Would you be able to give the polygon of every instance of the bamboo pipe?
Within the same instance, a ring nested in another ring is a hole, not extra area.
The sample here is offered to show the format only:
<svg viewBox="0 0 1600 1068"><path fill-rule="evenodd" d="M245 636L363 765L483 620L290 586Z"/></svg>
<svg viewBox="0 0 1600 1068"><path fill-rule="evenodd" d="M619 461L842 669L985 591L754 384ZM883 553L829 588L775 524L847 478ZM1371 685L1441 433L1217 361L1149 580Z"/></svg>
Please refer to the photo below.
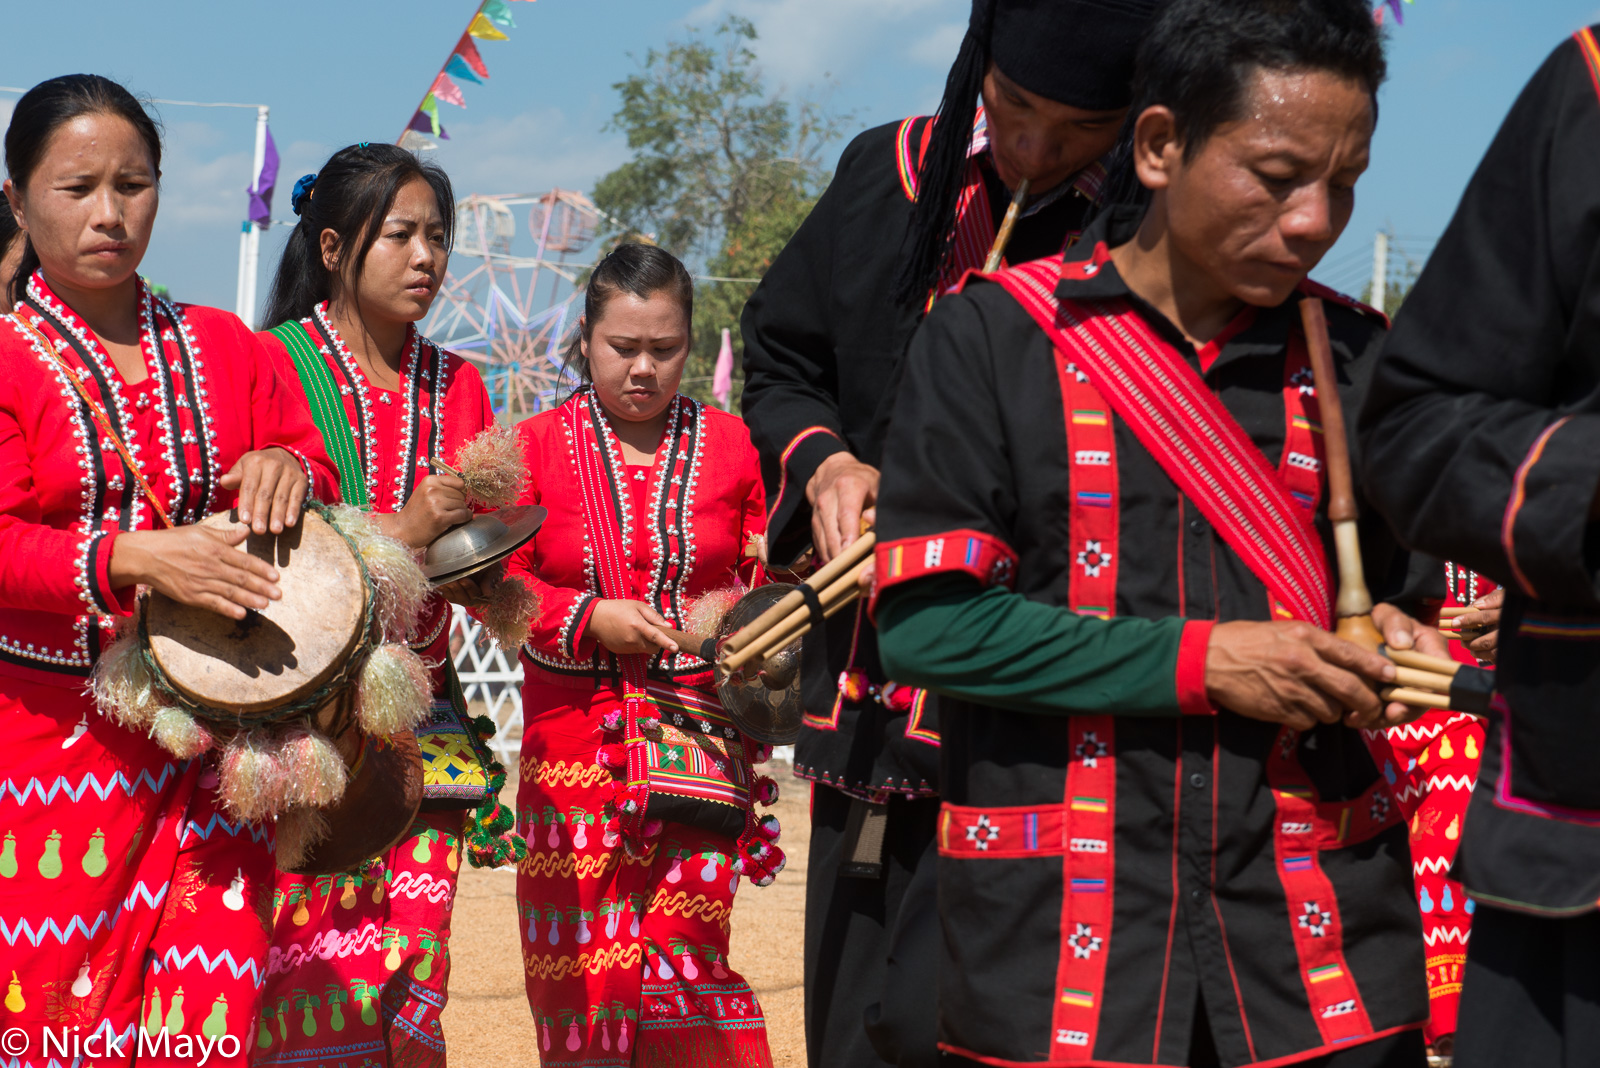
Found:
<svg viewBox="0 0 1600 1068"><path fill-rule="evenodd" d="M1401 650L1386 647L1383 652L1398 665L1443 675L1453 679L1462 666L1458 661L1435 657L1410 650Z"/></svg>
<svg viewBox="0 0 1600 1068"><path fill-rule="evenodd" d="M1448 694L1452 681L1452 676L1396 665L1396 681L1400 687Z"/></svg>
<svg viewBox="0 0 1600 1068"><path fill-rule="evenodd" d="M1335 613L1337 618L1336 635L1375 652L1383 643L1382 635L1371 622L1372 599L1366 582L1360 552L1358 528L1359 511L1354 493L1346 430L1323 305L1319 298L1305 297L1299 306L1314 379L1323 436L1329 489L1328 516L1333 527L1339 576Z"/></svg>
<svg viewBox="0 0 1600 1068"><path fill-rule="evenodd" d="M811 614L807 609L792 614L765 634L754 640L738 653L725 659L723 666L726 670L735 671L753 661L764 659L810 631L812 624ZM871 560L860 563L819 594L818 599L824 617L828 619L860 597L859 581L861 574L871 565Z"/></svg>
<svg viewBox="0 0 1600 1068"><path fill-rule="evenodd" d="M787 594L760 616L728 638L723 647L724 657L740 651L748 644L797 610L804 610L806 600L797 589ZM875 532L868 531L849 546L846 550L822 567L803 584L815 589L822 589L869 556L875 544Z"/></svg>
<svg viewBox="0 0 1600 1068"><path fill-rule="evenodd" d="M1381 695L1387 702L1396 702L1418 708L1445 710L1450 707L1450 697L1446 694L1440 694L1407 688L1394 687L1386 689Z"/></svg>
<svg viewBox="0 0 1600 1068"><path fill-rule="evenodd" d="M1467 614L1478 611L1478 609L1467 607L1445 607L1440 610L1440 619L1454 619Z"/></svg>
<svg viewBox="0 0 1600 1068"><path fill-rule="evenodd" d="M1018 185L990 250L983 269L983 273L993 273L999 268L1007 246L1026 200L1031 180L1024 178Z"/></svg>

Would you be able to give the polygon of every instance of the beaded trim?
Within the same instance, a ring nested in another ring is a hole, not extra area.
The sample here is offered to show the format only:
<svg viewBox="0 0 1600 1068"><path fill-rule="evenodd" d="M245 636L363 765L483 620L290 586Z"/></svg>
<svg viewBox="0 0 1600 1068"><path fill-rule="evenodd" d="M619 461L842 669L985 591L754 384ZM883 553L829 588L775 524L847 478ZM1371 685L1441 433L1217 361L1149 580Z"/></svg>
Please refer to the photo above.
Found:
<svg viewBox="0 0 1600 1068"><path fill-rule="evenodd" d="M403 422L393 492L386 509L378 496L376 440L370 385L342 336L328 318L326 300L314 308L315 321L325 341L332 341L331 352L327 344L317 346L324 356L335 359L347 382L339 387L342 395L355 397L359 424L354 430L362 443L368 500L375 510L393 512L403 507L414 488L416 470L423 465L417 457L419 392L423 379L436 383L430 395L429 422L428 467L439 455L446 360L443 351L412 328L410 342L402 358L399 374L403 405ZM427 369L421 368L421 347L426 343L430 356ZM392 404L387 392L379 392L380 403ZM301 323L309 327L313 321L308 318Z"/></svg>
<svg viewBox="0 0 1600 1068"><path fill-rule="evenodd" d="M681 626L683 607L682 591L692 574L696 548L692 509L703 457L703 405L680 394L673 399L657 460L652 469L647 515L652 555L647 601L677 626ZM556 655L525 644L524 651L538 667L559 674L592 676L602 672L611 677L619 673L612 657L598 649L592 658L577 659L575 625L591 601L600 597L590 533L585 525L583 533L585 595L575 600L561 621ZM632 545L634 522L632 494L620 484L625 469L618 439L604 416L592 387L583 389L566 403L587 405L589 415L606 444L606 468L622 529L623 545ZM659 653L651 666L657 671L673 675L696 674L706 669L705 663L692 653L681 652L668 663ZM569 420L563 419L576 483L577 454Z"/></svg>

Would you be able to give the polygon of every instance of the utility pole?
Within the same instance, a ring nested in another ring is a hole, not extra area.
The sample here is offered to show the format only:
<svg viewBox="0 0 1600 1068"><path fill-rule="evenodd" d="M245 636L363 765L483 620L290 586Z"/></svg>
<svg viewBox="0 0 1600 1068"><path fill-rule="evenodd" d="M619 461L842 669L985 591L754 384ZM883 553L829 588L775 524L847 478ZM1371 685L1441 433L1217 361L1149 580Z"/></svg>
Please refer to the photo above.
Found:
<svg viewBox="0 0 1600 1068"><path fill-rule="evenodd" d="M1387 271L1389 236L1386 232L1380 230L1375 236L1372 282L1369 303L1380 311L1386 311Z"/></svg>
<svg viewBox="0 0 1600 1068"><path fill-rule="evenodd" d="M243 224L240 239L239 268L236 296L236 313L251 329L255 329L257 283L261 226L247 219ZM257 109L253 167L250 180L250 191L259 193L258 183L265 160L265 150L269 116L269 107L261 104Z"/></svg>

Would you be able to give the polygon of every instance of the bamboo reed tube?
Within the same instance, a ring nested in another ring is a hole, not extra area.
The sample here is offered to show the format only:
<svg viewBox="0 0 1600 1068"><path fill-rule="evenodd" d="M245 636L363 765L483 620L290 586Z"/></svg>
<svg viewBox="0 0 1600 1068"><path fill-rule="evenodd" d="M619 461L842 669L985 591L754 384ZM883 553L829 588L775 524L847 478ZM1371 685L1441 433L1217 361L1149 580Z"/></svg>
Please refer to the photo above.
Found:
<svg viewBox="0 0 1600 1068"><path fill-rule="evenodd" d="M1448 695L1434 693L1401 687L1391 687L1379 692L1384 701L1401 703L1413 707L1442 710L1450 708L1450 700Z"/></svg>
<svg viewBox="0 0 1600 1068"><path fill-rule="evenodd" d="M1028 194L1030 183L1029 179L1023 179L1015 192L990 250L983 269L984 273L992 273L998 270L1013 231L1020 215Z"/></svg>
<svg viewBox="0 0 1600 1068"><path fill-rule="evenodd" d="M1381 650L1398 665L1443 675L1453 678L1462 665L1456 661L1435 657L1409 650L1400 650L1390 647Z"/></svg>
<svg viewBox="0 0 1600 1068"><path fill-rule="evenodd" d="M743 648L728 653L725 649L720 666L729 673L736 672L753 661L763 658L809 631L810 627L810 613L802 601L800 607L763 633L747 641ZM872 561L868 559L858 562L854 568L837 578L818 594L818 599L826 619L859 597L859 578Z"/></svg>
<svg viewBox="0 0 1600 1068"><path fill-rule="evenodd" d="M723 647L725 655L737 653L753 640L797 610L804 610L805 602L803 595L797 591L791 591L760 616L728 638ZM805 584L813 589L823 589L841 575L853 568L870 555L875 543L875 532L868 531L849 546L845 551L818 570Z"/></svg>
<svg viewBox="0 0 1600 1068"><path fill-rule="evenodd" d="M1396 681L1401 686L1412 689L1448 694L1452 681L1451 676L1396 665Z"/></svg>

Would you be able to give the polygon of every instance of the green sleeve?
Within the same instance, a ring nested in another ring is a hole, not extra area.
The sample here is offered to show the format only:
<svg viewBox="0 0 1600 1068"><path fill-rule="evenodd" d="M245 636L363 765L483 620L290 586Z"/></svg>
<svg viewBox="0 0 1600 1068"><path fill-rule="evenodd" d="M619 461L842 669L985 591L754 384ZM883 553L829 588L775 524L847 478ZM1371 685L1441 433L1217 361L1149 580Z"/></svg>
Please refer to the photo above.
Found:
<svg viewBox="0 0 1600 1068"><path fill-rule="evenodd" d="M966 575L929 576L882 592L877 610L880 656L888 675L899 683L1013 711L1049 715L1175 716L1193 709L1189 699L1180 701L1180 650L1192 658L1193 641L1184 641L1185 619L1098 618L1077 615L1065 609L1036 602L998 586L985 589Z"/></svg>

